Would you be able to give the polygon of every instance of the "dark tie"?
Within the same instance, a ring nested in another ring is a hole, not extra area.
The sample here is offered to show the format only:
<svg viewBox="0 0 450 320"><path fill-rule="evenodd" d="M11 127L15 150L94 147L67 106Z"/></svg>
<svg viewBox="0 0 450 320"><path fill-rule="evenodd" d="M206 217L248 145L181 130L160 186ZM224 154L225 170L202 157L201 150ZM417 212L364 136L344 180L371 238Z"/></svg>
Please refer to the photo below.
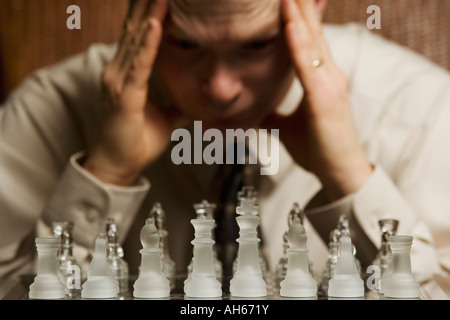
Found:
<svg viewBox="0 0 450 320"><path fill-rule="evenodd" d="M230 165L225 165L221 168L221 172L224 177L219 197L219 203L216 212L216 222L217 226L215 230L215 237L218 257L222 263L223 271L223 279L226 284L231 277L233 270L233 264L238 248L236 240L238 237L238 228L236 218L237 194L244 184L244 169L245 165L239 164L234 164Z"/></svg>

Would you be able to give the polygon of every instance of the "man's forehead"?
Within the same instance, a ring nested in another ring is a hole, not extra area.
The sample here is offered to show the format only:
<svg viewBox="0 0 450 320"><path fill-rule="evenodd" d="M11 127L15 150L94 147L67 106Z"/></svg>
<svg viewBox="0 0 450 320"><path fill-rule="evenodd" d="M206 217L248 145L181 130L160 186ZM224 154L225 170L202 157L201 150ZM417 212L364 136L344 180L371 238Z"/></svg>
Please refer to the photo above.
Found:
<svg viewBox="0 0 450 320"><path fill-rule="evenodd" d="M171 32L183 34L188 37L200 40L228 40L224 38L232 40L244 40L248 38L262 36L271 32L279 26L280 20L279 6L280 6L279 0L169 0L169 14L170 18L168 27Z"/></svg>

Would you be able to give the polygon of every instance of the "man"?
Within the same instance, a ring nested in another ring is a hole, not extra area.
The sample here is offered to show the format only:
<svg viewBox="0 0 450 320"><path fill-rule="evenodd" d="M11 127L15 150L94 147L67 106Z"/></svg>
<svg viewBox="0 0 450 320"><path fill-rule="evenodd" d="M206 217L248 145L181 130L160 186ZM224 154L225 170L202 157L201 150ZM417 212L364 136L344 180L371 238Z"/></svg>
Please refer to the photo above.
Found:
<svg viewBox="0 0 450 320"><path fill-rule="evenodd" d="M381 236L377 220L391 218L400 220L399 233L413 235L412 269L419 274L441 273L450 268L449 205L445 193L449 188L449 151L441 146L449 130L446 124L450 116L449 73L408 51L354 26L322 26L320 18L327 2L322 0L219 0L135 0L132 4L123 35L116 47L99 46L78 57L37 74L12 95L1 110L2 129L1 152L5 190L2 196L1 274L6 275L29 271L23 266L32 266L34 237L49 234L48 226L55 220L73 220L77 257L86 267L95 238L104 228L107 216L117 220L131 274L136 274L140 259L139 232L154 202L162 202L166 212L171 256L176 261L177 271L183 274L192 256L193 229L189 222L195 215L191 205L205 199L219 201L218 165L175 165L171 156L171 135L178 127L192 128L193 121L201 121L203 129L278 129L280 138L279 169L276 174L258 177L257 189L260 193L261 231L269 269L273 271L282 253L282 237L287 228L287 215L294 201L305 207L309 254L315 274L319 275L327 256L328 236L342 213L349 217L357 253L364 267L370 265L377 252Z"/></svg>

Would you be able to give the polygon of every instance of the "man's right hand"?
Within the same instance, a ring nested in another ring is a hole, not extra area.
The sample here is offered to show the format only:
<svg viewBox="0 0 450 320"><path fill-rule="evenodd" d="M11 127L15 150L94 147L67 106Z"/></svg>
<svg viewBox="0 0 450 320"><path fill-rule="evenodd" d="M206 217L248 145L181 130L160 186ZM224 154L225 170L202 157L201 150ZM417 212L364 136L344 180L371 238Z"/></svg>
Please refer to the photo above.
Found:
<svg viewBox="0 0 450 320"><path fill-rule="evenodd" d="M168 146L172 132L180 123L181 116L175 111L162 111L153 102L149 101L148 84L159 48L162 36L162 27L167 11L167 0L134 0L119 45L118 50L113 60L105 67L102 75L103 93L103 121L99 129L99 138L93 150L88 154L84 165L85 169L105 183L125 186L132 185L145 167L157 159Z"/></svg>

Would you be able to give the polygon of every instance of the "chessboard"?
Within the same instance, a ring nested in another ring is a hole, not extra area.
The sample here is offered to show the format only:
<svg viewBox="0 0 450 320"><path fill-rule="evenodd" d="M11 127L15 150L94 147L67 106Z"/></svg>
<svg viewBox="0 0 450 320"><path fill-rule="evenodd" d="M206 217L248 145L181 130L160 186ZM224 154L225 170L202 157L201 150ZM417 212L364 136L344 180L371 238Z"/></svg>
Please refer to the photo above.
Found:
<svg viewBox="0 0 450 320"><path fill-rule="evenodd" d="M395 300L384 296L376 290L371 290L367 289L363 298L330 298L319 289L316 297L306 298L288 298L280 296L280 289L275 277L272 273L268 273L265 278L267 285L267 296L258 298L244 299L242 300L278 300L282 301L305 300ZM29 287L33 281L35 276L31 274L5 280L0 285L0 300L31 300L29 297ZM421 285L421 297L414 300L450 300L450 279L437 275L435 275L428 281ZM186 296L183 290L183 285L187 275L177 275L174 282L174 287L171 291L169 297L162 299L153 299L156 300L193 300ZM128 290L124 292L120 292L116 298L110 300L144 300L134 298L132 292L134 283L137 277L130 275L128 283ZM232 297L224 284L224 295L220 298L214 298L214 300L240 300L240 298ZM81 298L81 295L68 296L68 294L64 300L87 300ZM196 301L202 299L192 299Z"/></svg>

